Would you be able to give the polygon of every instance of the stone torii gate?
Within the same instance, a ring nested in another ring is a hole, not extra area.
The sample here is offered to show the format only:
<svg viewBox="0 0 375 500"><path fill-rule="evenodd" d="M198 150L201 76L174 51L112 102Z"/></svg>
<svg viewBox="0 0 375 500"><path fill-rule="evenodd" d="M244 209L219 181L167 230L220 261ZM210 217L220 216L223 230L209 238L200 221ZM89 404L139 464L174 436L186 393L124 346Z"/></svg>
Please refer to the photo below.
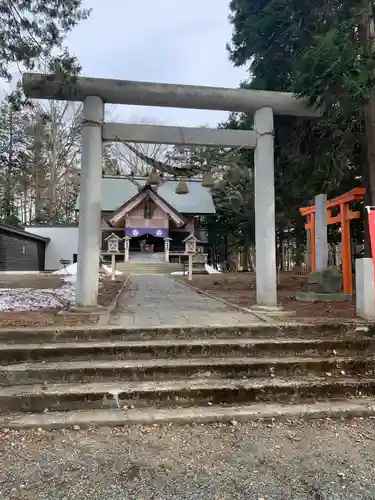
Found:
<svg viewBox="0 0 375 500"><path fill-rule="evenodd" d="M311 117L320 116L320 112L309 108L305 102L297 99L290 93L155 83L80 77L71 85L64 85L52 75L34 74L23 74L23 89L29 98L83 102L82 156L81 161L78 254L78 265L76 289L76 306L97 307L100 245L102 163L104 141L116 141L194 146L254 148L255 170L255 226L256 248L256 280L257 306L266 309L277 308L277 292L275 226L274 161L274 114ZM255 114L253 130L232 130L111 123L104 123L104 103L242 112Z"/></svg>

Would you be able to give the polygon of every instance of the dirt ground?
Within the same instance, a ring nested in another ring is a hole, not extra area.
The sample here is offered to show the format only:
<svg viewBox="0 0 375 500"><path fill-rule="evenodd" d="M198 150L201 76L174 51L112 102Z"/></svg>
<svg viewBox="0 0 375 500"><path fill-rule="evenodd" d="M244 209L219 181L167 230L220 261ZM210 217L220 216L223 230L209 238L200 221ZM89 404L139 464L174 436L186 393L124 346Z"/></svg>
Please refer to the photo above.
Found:
<svg viewBox="0 0 375 500"><path fill-rule="evenodd" d="M75 313L60 309L45 309L37 311L14 311L0 312L0 328L26 327L39 326L43 327L50 326L73 326L87 324L96 324L99 318L99 314L79 313ZM62 286L64 282L59 276L53 275L37 275L33 276L2 276L0 280L0 288L9 288L56 289ZM122 286L125 276L121 276L112 281L109 278L104 280L99 288L99 296L98 301L101 306L108 307L114 299Z"/></svg>
<svg viewBox="0 0 375 500"><path fill-rule="evenodd" d="M334 303L318 302L302 302L295 299L296 292L304 288L307 283L307 277L296 276L291 273L281 273L280 278L280 284L278 287L278 298L279 302L285 309L295 311L298 319L308 318L321 319L348 319L355 318L355 301L349 302ZM256 304L256 294L255 273L226 273L221 275L194 275L191 284L196 287L213 295L238 305L246 308Z"/></svg>
<svg viewBox="0 0 375 500"><path fill-rule="evenodd" d="M81 430L77 429L54 431L0 431L0 497L9 500L68 500L72 499L143 500L375 500L375 419L356 419L349 421L334 421L326 419L317 421L261 422L181 426L143 426Z"/></svg>
<svg viewBox="0 0 375 500"><path fill-rule="evenodd" d="M0 288L8 288L17 289L21 288L42 289L50 288L51 289L55 289L59 288L64 285L63 279L58 275L49 274L47 275L6 275L0 276Z"/></svg>

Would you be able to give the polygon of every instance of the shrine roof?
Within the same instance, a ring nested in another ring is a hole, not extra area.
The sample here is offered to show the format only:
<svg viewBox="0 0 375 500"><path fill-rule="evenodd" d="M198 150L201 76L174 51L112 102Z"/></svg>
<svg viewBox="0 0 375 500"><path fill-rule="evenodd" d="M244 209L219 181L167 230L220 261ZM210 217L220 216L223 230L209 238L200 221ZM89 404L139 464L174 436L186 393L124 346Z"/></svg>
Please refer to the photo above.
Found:
<svg viewBox="0 0 375 500"><path fill-rule="evenodd" d="M153 188L158 194L163 199L172 207L181 214L201 215L208 214L213 214L216 212L210 189L202 186L201 181L189 180L186 181L189 192L186 194L178 194L175 192L179 180L167 180L163 181L159 186L153 186ZM146 179L137 179L133 181L125 177L110 176L102 178L102 191L101 210L110 212L114 211L136 195L139 190L138 185L141 189L146 183ZM79 204L79 200L77 199L76 208L78 211Z"/></svg>

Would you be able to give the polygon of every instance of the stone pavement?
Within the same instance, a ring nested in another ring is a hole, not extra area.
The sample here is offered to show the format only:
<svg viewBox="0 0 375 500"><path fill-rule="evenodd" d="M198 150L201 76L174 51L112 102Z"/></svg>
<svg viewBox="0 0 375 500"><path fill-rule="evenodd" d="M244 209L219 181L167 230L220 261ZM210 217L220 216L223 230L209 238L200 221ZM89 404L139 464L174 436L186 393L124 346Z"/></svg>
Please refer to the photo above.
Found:
<svg viewBox="0 0 375 500"><path fill-rule="evenodd" d="M133 326L221 326L230 325L235 326L240 324L259 323L259 319L251 313L243 312L233 307L228 306L220 301L198 293L182 283L172 278L162 275L139 275L130 277L129 287L125 289L119 299L117 307L111 316L110 325Z"/></svg>

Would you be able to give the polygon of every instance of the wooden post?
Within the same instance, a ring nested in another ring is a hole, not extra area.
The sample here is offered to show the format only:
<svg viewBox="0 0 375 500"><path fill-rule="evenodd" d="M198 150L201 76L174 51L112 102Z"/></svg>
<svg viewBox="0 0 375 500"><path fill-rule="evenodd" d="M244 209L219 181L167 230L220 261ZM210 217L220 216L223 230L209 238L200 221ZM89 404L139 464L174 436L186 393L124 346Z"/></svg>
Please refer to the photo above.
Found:
<svg viewBox="0 0 375 500"><path fill-rule="evenodd" d="M307 267L308 272L311 272L312 259L311 246L311 229L305 225L306 233L306 245L307 249L305 262ZM308 218L309 221L310 217L310 215Z"/></svg>
<svg viewBox="0 0 375 500"><path fill-rule="evenodd" d="M343 284L343 290L345 294L352 294L353 277L352 274L351 246L350 229L350 221L348 215L348 206L345 202L340 205L341 233L341 258L342 262Z"/></svg>
<svg viewBox="0 0 375 500"><path fill-rule="evenodd" d="M115 280L116 268L116 254L112 254L111 256L112 272L111 278L113 282Z"/></svg>
<svg viewBox="0 0 375 500"><path fill-rule="evenodd" d="M312 213L310 217L310 222L311 226L310 228L311 234L310 232L311 244L311 271L314 272L316 271L316 257L315 236L315 213Z"/></svg>
<svg viewBox="0 0 375 500"><path fill-rule="evenodd" d="M188 256L188 280L191 281L192 281L192 277L193 261L193 256L194 255L190 254Z"/></svg>
<svg viewBox="0 0 375 500"><path fill-rule="evenodd" d="M171 238L167 237L165 238L164 239L164 259L165 263L169 263L170 259L170 244Z"/></svg>
<svg viewBox="0 0 375 500"><path fill-rule="evenodd" d="M129 262L129 251L130 241L130 237L126 236L124 238L124 262Z"/></svg>

